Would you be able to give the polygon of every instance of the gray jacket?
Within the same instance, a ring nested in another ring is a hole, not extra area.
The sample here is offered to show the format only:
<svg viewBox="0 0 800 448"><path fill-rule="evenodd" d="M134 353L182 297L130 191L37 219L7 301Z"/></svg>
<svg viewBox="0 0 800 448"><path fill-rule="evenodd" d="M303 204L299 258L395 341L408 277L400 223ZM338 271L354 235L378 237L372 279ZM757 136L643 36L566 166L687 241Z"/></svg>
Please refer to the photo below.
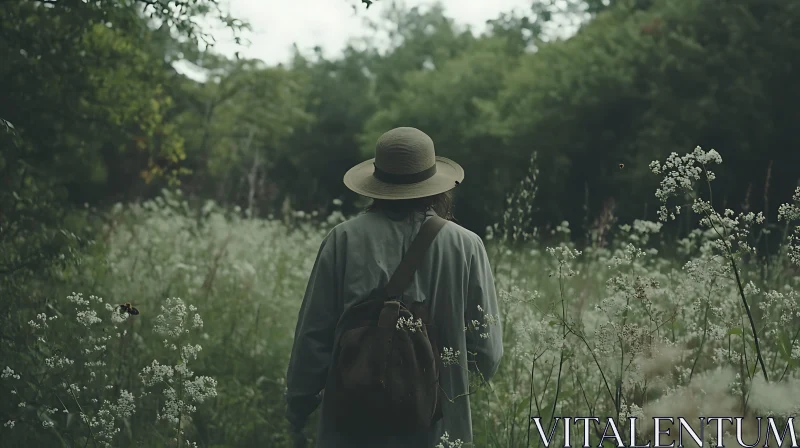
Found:
<svg viewBox="0 0 800 448"><path fill-rule="evenodd" d="M287 374L287 418L296 426L304 425L308 417L319 404L319 395L324 389L332 350L334 329L342 312L364 298L375 288L386 284L427 216L420 214L404 219L381 212L367 212L336 226L323 240L312 271L299 313L294 342ZM409 435L401 440L381 440L368 443L369 448L411 447L416 448L431 448L438 444L442 434L447 431L451 440L460 439L466 443L472 441L472 423L469 396L469 381L466 367L478 369L487 381L495 374L503 354L501 323L479 331L465 331L465 327L472 321L486 322L485 315L499 315L494 281L484 244L478 235L450 221L440 232L429 249L403 299L407 301L431 301L432 321L445 330L440 345L460 352L459 364L444 367L441 376L441 387L453 401L445 400L443 407L444 416L430 433ZM358 444L345 440L331 427L323 400L317 435L317 448L359 448ZM478 354L474 356L467 358L467 352Z"/></svg>

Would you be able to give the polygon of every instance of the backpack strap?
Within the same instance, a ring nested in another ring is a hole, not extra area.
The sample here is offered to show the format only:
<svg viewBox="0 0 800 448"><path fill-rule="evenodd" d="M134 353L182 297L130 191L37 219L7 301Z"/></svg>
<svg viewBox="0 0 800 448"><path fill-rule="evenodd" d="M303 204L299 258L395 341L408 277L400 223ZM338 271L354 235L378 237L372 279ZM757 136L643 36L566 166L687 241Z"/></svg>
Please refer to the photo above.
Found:
<svg viewBox="0 0 800 448"><path fill-rule="evenodd" d="M430 245L438 233L447 222L447 220L435 215L424 222L419 231L397 269L395 271L384 289L387 296L393 298L400 296L409 286L413 279L415 273Z"/></svg>
<svg viewBox="0 0 800 448"><path fill-rule="evenodd" d="M447 221L435 215L425 221L402 260L385 287L376 289L371 292L369 299L344 311L337 322L334 343L338 347L339 338L345 329L347 322L356 319L363 315L371 315L370 311L360 309L371 307L370 303L377 299L381 302L380 308L383 308L383 302L388 298L398 298L407 289L411 282L418 266L432 241ZM424 317L423 322L427 322L430 315L427 300L423 303L413 303L410 310L415 317L418 311Z"/></svg>

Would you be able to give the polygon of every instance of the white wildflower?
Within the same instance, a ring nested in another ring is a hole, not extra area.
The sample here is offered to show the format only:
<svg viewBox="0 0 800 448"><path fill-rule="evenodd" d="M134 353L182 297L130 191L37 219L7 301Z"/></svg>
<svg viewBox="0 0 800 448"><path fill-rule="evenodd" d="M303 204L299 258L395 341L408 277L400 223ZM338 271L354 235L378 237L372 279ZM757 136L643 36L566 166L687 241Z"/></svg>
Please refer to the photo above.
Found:
<svg viewBox="0 0 800 448"><path fill-rule="evenodd" d="M193 319L193 328L202 328L203 326L203 321L200 316L199 314L194 314Z"/></svg>
<svg viewBox="0 0 800 448"><path fill-rule="evenodd" d="M6 366L0 375L0 378L4 379L11 378L19 380L20 379L20 375L16 374L15 371L8 366Z"/></svg>
<svg viewBox="0 0 800 448"><path fill-rule="evenodd" d="M442 350L441 357L444 366L447 366L459 364L461 352L445 346Z"/></svg>
<svg viewBox="0 0 800 448"><path fill-rule="evenodd" d="M84 306L86 306L91 305L89 301L83 298L83 294L81 293L76 293L74 291L71 295L67 296L67 300L77 305Z"/></svg>
<svg viewBox="0 0 800 448"><path fill-rule="evenodd" d="M453 440L455 441L450 441L450 436L446 430L442 436L441 436L439 445L438 443L435 448L463 448L463 442L459 439Z"/></svg>
<svg viewBox="0 0 800 448"><path fill-rule="evenodd" d="M416 320L412 317L409 318L399 317L396 324L396 329L407 330L413 333L417 331L417 330L421 330L423 324L421 319L416 319Z"/></svg>

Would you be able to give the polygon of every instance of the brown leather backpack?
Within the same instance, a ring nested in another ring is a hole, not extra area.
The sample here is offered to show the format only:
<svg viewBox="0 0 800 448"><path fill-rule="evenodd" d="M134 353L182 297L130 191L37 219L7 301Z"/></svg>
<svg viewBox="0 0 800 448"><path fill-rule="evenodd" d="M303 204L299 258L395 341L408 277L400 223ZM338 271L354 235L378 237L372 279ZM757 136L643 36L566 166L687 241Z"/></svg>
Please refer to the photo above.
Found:
<svg viewBox="0 0 800 448"><path fill-rule="evenodd" d="M430 429L435 422L442 418L442 407L439 383L441 360L435 327L430 320L430 307L428 302L417 302L408 307L399 299L410 284L419 264L432 241L447 221L434 215L424 223L400 264L385 288L378 288L363 302L349 309L340 319L337 326L332 365L325 390L326 407L337 432L353 437L379 437L415 433Z"/></svg>

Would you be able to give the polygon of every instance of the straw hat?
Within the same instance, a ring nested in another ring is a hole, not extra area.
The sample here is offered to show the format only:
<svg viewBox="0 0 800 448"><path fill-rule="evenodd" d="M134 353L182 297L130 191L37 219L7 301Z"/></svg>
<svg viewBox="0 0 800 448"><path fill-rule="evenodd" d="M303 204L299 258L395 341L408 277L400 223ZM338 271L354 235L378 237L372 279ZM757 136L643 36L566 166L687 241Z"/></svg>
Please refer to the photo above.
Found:
<svg viewBox="0 0 800 448"><path fill-rule="evenodd" d="M375 157L353 167L344 176L344 183L351 190L361 195L372 198L393 200L418 198L436 195L452 189L464 180L464 170L458 163L443 157L436 156L432 139L426 134L418 129L410 127L398 127L387 132L378 139L375 150Z"/></svg>

